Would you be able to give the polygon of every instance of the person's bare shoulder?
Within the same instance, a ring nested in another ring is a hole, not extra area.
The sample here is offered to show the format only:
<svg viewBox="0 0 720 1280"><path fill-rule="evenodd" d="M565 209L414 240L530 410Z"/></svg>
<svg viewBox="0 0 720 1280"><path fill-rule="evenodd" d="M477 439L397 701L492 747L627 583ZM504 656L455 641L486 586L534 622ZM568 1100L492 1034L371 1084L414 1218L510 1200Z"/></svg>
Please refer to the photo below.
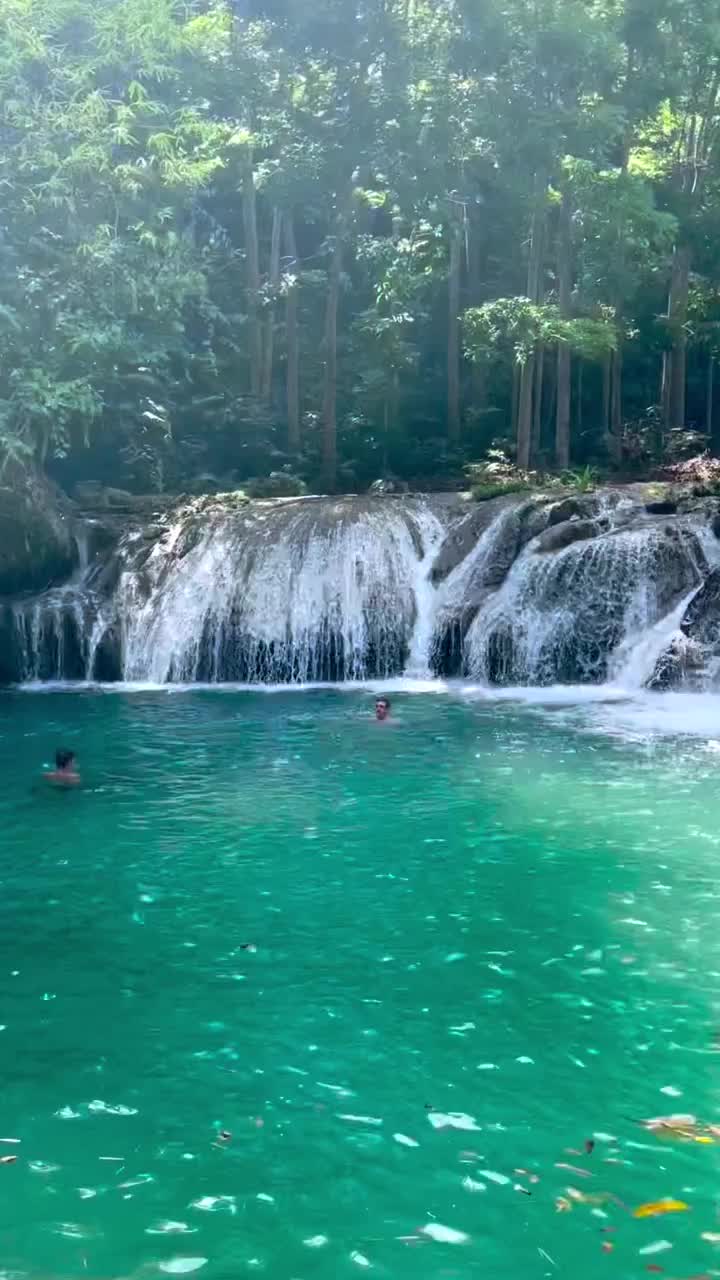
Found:
<svg viewBox="0 0 720 1280"><path fill-rule="evenodd" d="M63 788L72 788L81 785L81 778L79 774L62 771L53 771L44 774L45 780L51 785Z"/></svg>

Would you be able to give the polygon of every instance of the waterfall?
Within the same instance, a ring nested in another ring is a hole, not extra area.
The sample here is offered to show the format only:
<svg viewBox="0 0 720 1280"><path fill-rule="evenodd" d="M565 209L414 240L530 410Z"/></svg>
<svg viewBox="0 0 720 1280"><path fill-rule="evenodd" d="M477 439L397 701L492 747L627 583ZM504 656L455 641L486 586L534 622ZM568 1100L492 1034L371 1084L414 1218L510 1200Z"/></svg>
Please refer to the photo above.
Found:
<svg viewBox="0 0 720 1280"><path fill-rule="evenodd" d="M491 520L471 549L438 585L434 603L434 624L431 648L432 663L436 670L447 675L457 675L462 668L464 651L464 638L468 626L490 595L498 588L509 571L517 551L521 518L524 505L514 504L504 508Z"/></svg>
<svg viewBox="0 0 720 1280"><path fill-rule="evenodd" d="M712 511L705 509L668 519L649 514L642 504L613 493L592 498L516 497L481 506L450 499L366 497L247 502L240 494L199 499L130 529L113 543L101 532L83 547L73 581L34 597L0 605L0 681L90 680L99 682L290 684L358 681L399 676L468 677L488 685L543 685L611 682L627 689L639 689L669 669L668 660L687 651L698 681L704 676L698 646L687 648L687 613L712 567L720 565L720 541L711 530Z"/></svg>
<svg viewBox="0 0 720 1280"><path fill-rule="evenodd" d="M682 526L671 528L649 520L642 527L612 529L551 552L542 550L538 539L530 543L515 562L502 587L472 623L465 641L465 668L468 675L492 684L600 683L617 669L614 655L631 652L634 641L651 630L700 585L703 554L695 532Z"/></svg>
<svg viewBox="0 0 720 1280"><path fill-rule="evenodd" d="M427 580L431 559L444 533L441 521L422 500L340 500L259 504L200 515L190 508L155 546L143 565L122 575L116 601L123 628L123 678L156 682L225 681L273 683L359 680L401 674L410 656L414 673L426 667L423 635L429 635L431 614Z"/></svg>

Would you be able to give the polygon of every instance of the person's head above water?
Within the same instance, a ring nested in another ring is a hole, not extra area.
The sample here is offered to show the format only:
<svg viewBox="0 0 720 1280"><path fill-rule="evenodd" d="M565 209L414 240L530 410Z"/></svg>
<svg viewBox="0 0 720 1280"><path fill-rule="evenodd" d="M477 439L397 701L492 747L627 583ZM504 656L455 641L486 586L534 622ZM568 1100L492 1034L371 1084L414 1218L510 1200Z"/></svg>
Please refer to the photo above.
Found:
<svg viewBox="0 0 720 1280"><path fill-rule="evenodd" d="M74 787L80 785L81 779L77 770L76 755L71 749L58 748L55 753L55 769L45 774L46 779L51 783L63 787Z"/></svg>
<svg viewBox="0 0 720 1280"><path fill-rule="evenodd" d="M389 717L391 709L391 703L388 697L378 697L375 702L375 716L377 720L382 721L387 720Z"/></svg>

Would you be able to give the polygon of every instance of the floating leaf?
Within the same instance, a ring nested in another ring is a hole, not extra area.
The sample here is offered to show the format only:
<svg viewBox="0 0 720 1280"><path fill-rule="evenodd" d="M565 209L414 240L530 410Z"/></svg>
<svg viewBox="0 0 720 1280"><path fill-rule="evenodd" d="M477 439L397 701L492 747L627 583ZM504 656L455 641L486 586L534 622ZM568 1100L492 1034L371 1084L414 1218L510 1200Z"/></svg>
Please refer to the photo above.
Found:
<svg viewBox="0 0 720 1280"><path fill-rule="evenodd" d="M690 1206L684 1202L668 1198L660 1201L647 1203L640 1206L633 1211L634 1218L644 1218L662 1215L664 1214L688 1211Z"/></svg>
<svg viewBox="0 0 720 1280"><path fill-rule="evenodd" d="M593 1176L590 1171L562 1162L556 1162L555 1167L572 1173L578 1176L588 1178Z"/></svg>

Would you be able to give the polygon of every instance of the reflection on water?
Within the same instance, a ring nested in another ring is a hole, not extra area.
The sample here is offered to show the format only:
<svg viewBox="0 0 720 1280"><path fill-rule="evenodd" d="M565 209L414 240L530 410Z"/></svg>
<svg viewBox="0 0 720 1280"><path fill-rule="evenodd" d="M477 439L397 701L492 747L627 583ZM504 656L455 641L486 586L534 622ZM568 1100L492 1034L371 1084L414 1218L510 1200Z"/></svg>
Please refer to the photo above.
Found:
<svg viewBox="0 0 720 1280"><path fill-rule="evenodd" d="M675 1277L719 1271L715 1183L720 1147L690 1135L648 1131L639 1121L675 1112L692 1113L704 1127L717 1121L720 937L719 700L682 697L627 699L617 692L510 691L500 700L478 690L426 688L419 698L398 686L395 729L374 724L368 692L84 692L48 697L9 694L2 699L3 841L0 857L0 1043L4 1051L0 1154L18 1156L0 1170L8 1189L0 1208L0 1275L115 1277L195 1273L216 1280L259 1274L281 1280L350 1276L363 1269L391 1278L569 1274L640 1276L656 1265ZM33 788L36 777L59 743L77 750L86 785L77 795ZM691 1208L635 1219L632 1209L668 1198Z"/></svg>

